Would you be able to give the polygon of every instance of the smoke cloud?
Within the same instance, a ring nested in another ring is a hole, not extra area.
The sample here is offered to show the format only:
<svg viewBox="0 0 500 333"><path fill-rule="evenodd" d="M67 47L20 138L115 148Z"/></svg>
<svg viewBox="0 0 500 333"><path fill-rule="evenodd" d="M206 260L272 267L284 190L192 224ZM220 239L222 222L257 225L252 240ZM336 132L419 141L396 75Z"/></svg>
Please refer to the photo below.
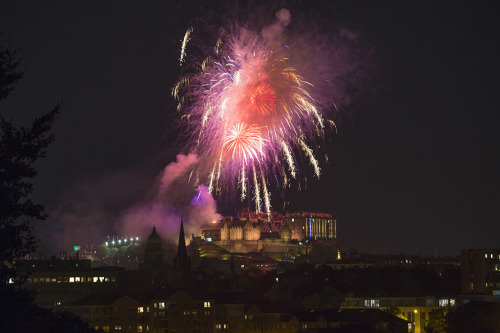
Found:
<svg viewBox="0 0 500 333"><path fill-rule="evenodd" d="M276 20L273 24L262 29L261 35L268 41L273 41L279 38L284 30L289 24L291 19L291 15L288 10L283 8L276 13Z"/></svg>
<svg viewBox="0 0 500 333"><path fill-rule="evenodd" d="M203 184L196 188L188 183L187 177L198 161L198 157L194 154L183 155L179 154L174 161L167 165L153 183L147 179L148 175L142 174L135 169L104 176L100 179L84 182L75 187L62 203L50 214L50 227L43 238L47 243L44 247L47 252L52 253L64 250L69 251L75 245L83 246L102 243L107 236L140 236L143 240L151 233L152 227L156 226L158 232L165 243L165 248L171 248L177 245L181 216L183 218L186 236L199 233L202 224L223 218L217 213L216 202Z"/></svg>
<svg viewBox="0 0 500 333"><path fill-rule="evenodd" d="M138 233L145 228L150 231L153 226L157 228L163 239L171 243L177 242L181 216L184 221L186 235L194 234L198 235L202 224L222 218L217 213L214 199L204 186L200 186L196 189L189 185L187 181L189 174L198 161L198 157L194 154L183 155L179 154L176 161L166 166L159 178L157 193L151 200L136 204L125 211L121 217L119 223L128 234Z"/></svg>

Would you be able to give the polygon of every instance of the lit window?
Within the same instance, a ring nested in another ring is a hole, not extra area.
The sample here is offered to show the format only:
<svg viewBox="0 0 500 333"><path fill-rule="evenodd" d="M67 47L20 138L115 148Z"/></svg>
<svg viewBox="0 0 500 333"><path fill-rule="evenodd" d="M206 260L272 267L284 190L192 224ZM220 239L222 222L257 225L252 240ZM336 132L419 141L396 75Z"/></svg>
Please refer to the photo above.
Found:
<svg viewBox="0 0 500 333"><path fill-rule="evenodd" d="M93 281L94 283L98 282L98 277L93 277Z"/></svg>
<svg viewBox="0 0 500 333"><path fill-rule="evenodd" d="M216 324L216 329L221 329L221 324Z"/></svg>
<svg viewBox="0 0 500 333"><path fill-rule="evenodd" d="M368 300L364 300L364 306L367 307L379 307L379 300L377 299L366 299Z"/></svg>
<svg viewBox="0 0 500 333"><path fill-rule="evenodd" d="M492 255L491 253L490 258L493 259L493 254Z"/></svg>
<svg viewBox="0 0 500 333"><path fill-rule="evenodd" d="M485 258L488 258L488 256L489 255L485 254Z"/></svg>
<svg viewBox="0 0 500 333"><path fill-rule="evenodd" d="M449 302L449 300L447 299L439 299L438 303L440 307L441 306L448 306Z"/></svg>
<svg viewBox="0 0 500 333"><path fill-rule="evenodd" d="M449 302L450 306L455 306L455 299L450 299Z"/></svg>
<svg viewBox="0 0 500 333"><path fill-rule="evenodd" d="M159 309L165 309L165 302L160 302L159 305Z"/></svg>
<svg viewBox="0 0 500 333"><path fill-rule="evenodd" d="M74 283L75 281L75 277L69 277L69 281L70 283Z"/></svg>
<svg viewBox="0 0 500 333"><path fill-rule="evenodd" d="M107 333L109 333L110 329L110 326L103 326L103 331Z"/></svg>
<svg viewBox="0 0 500 333"><path fill-rule="evenodd" d="M110 282L110 278L109 277L105 277L104 281L106 282Z"/></svg>
<svg viewBox="0 0 500 333"><path fill-rule="evenodd" d="M120 330L123 328L121 326L117 325L115 326L115 330Z"/></svg>
<svg viewBox="0 0 500 333"><path fill-rule="evenodd" d="M144 308L142 307L138 307L138 313L143 313L144 312Z"/></svg>
<svg viewBox="0 0 500 333"><path fill-rule="evenodd" d="M150 312L150 307L148 307L150 306L146 307L146 312Z"/></svg>
<svg viewBox="0 0 500 333"><path fill-rule="evenodd" d="M80 277L75 277L74 280L74 282L80 282Z"/></svg>
<svg viewBox="0 0 500 333"><path fill-rule="evenodd" d="M104 277L99 277L99 282L104 282ZM120 325L120 327L121 327L121 326Z"/></svg>
<svg viewBox="0 0 500 333"><path fill-rule="evenodd" d="M226 329L227 328L227 324L223 324L223 328Z"/></svg>
<svg viewBox="0 0 500 333"><path fill-rule="evenodd" d="M137 326L137 332L143 332L143 327L144 326L141 325Z"/></svg>
<svg viewBox="0 0 500 333"><path fill-rule="evenodd" d="M157 308L158 307L158 303L155 302L154 304L154 308Z"/></svg>
<svg viewBox="0 0 500 333"><path fill-rule="evenodd" d="M204 308L210 308L211 306L210 302L206 301L204 303Z"/></svg>

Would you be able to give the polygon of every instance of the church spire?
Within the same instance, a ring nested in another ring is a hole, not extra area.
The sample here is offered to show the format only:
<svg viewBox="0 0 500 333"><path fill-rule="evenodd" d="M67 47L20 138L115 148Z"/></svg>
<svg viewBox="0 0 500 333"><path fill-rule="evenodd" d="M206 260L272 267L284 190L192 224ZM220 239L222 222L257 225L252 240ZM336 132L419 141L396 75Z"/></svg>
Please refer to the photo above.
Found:
<svg viewBox="0 0 500 333"><path fill-rule="evenodd" d="M174 267L181 269L185 271L189 271L191 266L190 259L187 253L187 250L185 242L185 237L183 223L183 219L181 215L181 220L179 236L177 253L174 259Z"/></svg>

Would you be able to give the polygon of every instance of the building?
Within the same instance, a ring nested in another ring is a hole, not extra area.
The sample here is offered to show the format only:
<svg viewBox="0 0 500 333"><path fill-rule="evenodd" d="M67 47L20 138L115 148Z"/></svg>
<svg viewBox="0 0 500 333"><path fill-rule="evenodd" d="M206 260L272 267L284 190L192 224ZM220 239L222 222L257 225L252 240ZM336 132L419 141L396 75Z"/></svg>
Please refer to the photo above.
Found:
<svg viewBox="0 0 500 333"><path fill-rule="evenodd" d="M337 239L337 230L336 223L331 214L311 212L299 212L282 214L278 212L271 212L271 214L252 212L248 209L243 209L238 213L236 218L229 216L224 218L220 221L205 224L201 231L201 237L232 253L246 253L263 251L273 253L286 253L290 252L301 254L307 254L307 246L303 246L305 242L324 241L333 241ZM335 259L337 253L339 244L335 242Z"/></svg>
<svg viewBox="0 0 500 333"><path fill-rule="evenodd" d="M150 310L150 302L140 303L133 298L126 295L119 296L109 295L90 295L62 307L62 309L72 312L90 324L90 326L96 330L101 330L107 333L112 332L150 332L150 323L151 319Z"/></svg>
<svg viewBox="0 0 500 333"><path fill-rule="evenodd" d="M207 298L196 298L183 291L177 291L172 294L162 298L153 299L152 303L151 332L157 333L176 332L190 333L195 332L232 332L255 333L265 332L270 333L282 333L313 332L322 330L330 332L356 332L367 329L371 332L407 333L409 322L405 320L375 308L365 309L347 309L328 311L305 311L281 310L272 304L247 302L242 298L238 301L222 300Z"/></svg>
<svg viewBox="0 0 500 333"><path fill-rule="evenodd" d="M397 308L402 316L409 322L408 328L408 332L415 333L425 333L424 328L427 324L429 320L429 313L433 310L445 307L447 309L457 305L457 300L453 298L441 297L373 297L359 298L347 297L341 307L343 309L382 309Z"/></svg>
<svg viewBox="0 0 500 333"><path fill-rule="evenodd" d="M500 297L500 249L462 249L461 254L461 290L462 294L492 295Z"/></svg>
<svg viewBox="0 0 500 333"><path fill-rule="evenodd" d="M141 270L156 271L165 269L164 252L162 246L162 239L158 234L155 226L154 226L146 244L146 248L144 252L144 258L143 263L139 264L139 269Z"/></svg>
<svg viewBox="0 0 500 333"><path fill-rule="evenodd" d="M29 290L36 292L35 301L37 305L43 308L54 309L63 304L73 302L88 294L99 293L109 294L119 291L124 279L123 276L125 269L117 268L92 269L90 259L67 259L65 260L53 258L52 259L28 260L21 261L20 271L30 273L24 286Z"/></svg>

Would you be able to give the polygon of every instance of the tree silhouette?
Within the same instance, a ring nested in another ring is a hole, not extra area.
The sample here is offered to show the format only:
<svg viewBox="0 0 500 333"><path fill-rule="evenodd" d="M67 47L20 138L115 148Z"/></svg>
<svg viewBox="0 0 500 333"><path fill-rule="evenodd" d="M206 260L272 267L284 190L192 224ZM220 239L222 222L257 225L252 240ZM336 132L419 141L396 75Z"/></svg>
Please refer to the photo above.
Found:
<svg viewBox="0 0 500 333"><path fill-rule="evenodd" d="M30 127L17 127L12 121L5 118L3 114L0 114L0 246L0 283L5 284L14 279L15 275L13 267L14 259L22 257L35 250L35 244L29 219L42 219L46 217L42 206L34 203L29 198L33 190L33 179L37 173L33 163L45 156L47 147L55 139L51 132L52 126L59 110L59 104L53 110L35 119ZM16 82L22 77L22 72L16 70L20 62L14 52L0 48L0 101L6 98Z"/></svg>
<svg viewBox="0 0 500 333"><path fill-rule="evenodd" d="M0 301L0 332L95 332L84 322L73 314L66 312L56 313L39 307L34 304L32 293L21 287L24 279L16 277L15 260L23 257L34 251L36 246L32 232L31 219L43 220L46 216L42 206L31 201L30 197L33 191L33 180L37 173L34 163L46 155L47 147L55 140L51 130L59 111L59 104L52 110L35 119L29 127L19 127L0 113ZM0 102L5 99L12 90L15 83L21 79L23 74L18 68L20 61L14 52L0 47Z"/></svg>

